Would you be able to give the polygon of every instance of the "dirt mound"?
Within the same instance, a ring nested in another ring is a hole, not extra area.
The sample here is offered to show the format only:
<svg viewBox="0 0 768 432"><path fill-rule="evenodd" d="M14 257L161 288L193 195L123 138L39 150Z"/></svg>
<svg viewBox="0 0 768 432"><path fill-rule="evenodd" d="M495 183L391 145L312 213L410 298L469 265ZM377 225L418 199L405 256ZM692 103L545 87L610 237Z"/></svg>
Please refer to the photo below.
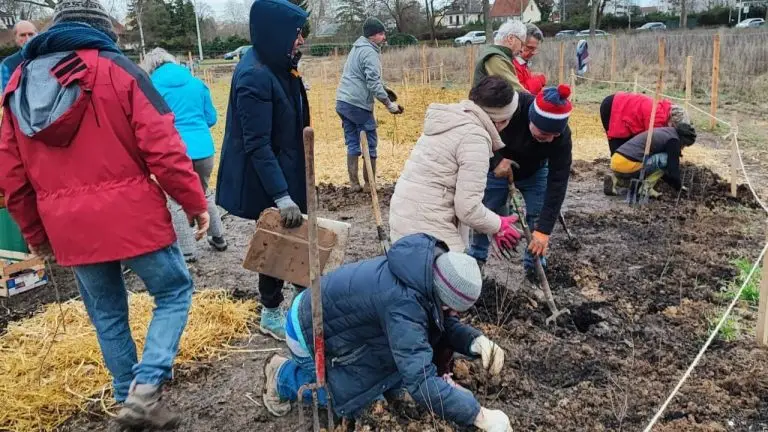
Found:
<svg viewBox="0 0 768 432"><path fill-rule="evenodd" d="M370 192L353 192L349 186L340 186L332 184L323 183L318 186L318 194L320 198L321 205L328 211L337 211L356 206L370 206L371 200ZM377 191L379 202L383 205L389 203L394 191L394 184L380 185Z"/></svg>

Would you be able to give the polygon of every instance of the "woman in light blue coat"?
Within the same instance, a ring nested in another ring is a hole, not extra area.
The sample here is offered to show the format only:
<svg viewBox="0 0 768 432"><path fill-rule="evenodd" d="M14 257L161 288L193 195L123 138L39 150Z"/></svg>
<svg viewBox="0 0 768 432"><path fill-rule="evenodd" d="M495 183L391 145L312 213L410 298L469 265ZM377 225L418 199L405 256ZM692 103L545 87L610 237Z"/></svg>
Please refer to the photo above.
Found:
<svg viewBox="0 0 768 432"><path fill-rule="evenodd" d="M215 150L210 128L217 123L217 113L212 103L209 89L201 80L193 76L189 70L176 62L175 58L162 48L155 48L147 54L141 64L142 68L149 74L153 83L175 115L175 126L187 148L187 152L200 179L208 200L208 210L211 217L210 227L207 238L209 243L215 250L222 251L227 250L227 243L223 236L223 227L213 195L209 190L208 184L214 165ZM193 234L183 213L177 204L169 200L172 215L179 243L188 262L196 261L197 256Z"/></svg>

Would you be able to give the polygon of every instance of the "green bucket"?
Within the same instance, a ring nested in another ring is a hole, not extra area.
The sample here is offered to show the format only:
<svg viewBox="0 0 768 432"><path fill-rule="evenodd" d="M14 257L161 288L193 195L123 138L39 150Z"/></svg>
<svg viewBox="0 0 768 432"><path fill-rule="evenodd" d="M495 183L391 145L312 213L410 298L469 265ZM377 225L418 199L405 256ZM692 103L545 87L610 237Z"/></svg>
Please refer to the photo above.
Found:
<svg viewBox="0 0 768 432"><path fill-rule="evenodd" d="M18 252L28 252L27 246L17 224L15 223L6 209L3 207L0 211L0 249Z"/></svg>

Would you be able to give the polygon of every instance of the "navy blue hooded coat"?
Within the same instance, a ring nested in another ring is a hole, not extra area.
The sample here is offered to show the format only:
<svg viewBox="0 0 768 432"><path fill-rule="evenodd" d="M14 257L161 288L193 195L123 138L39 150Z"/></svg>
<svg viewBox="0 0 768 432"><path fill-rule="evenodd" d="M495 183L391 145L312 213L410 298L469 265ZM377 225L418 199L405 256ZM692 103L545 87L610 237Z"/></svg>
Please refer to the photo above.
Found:
<svg viewBox="0 0 768 432"><path fill-rule="evenodd" d="M256 220L263 210L273 206L276 199L288 195L306 212L305 164L302 134L303 128L309 125L309 108L302 80L295 71L295 60L291 55L294 43L307 19L306 11L284 0L255 0L250 11L250 30L253 47L242 58L233 73L216 192L217 203L235 216Z"/></svg>
<svg viewBox="0 0 768 432"><path fill-rule="evenodd" d="M433 287L433 265L437 255L448 250L447 245L426 234L414 234L402 238L393 245L386 256L346 265L324 276L322 280L322 295L328 379L335 411L340 416L353 417L386 391L405 388L418 403L444 418L463 425L471 425L481 407L470 391L455 389L438 376L433 361L433 347L442 342L458 353L475 357L470 351L471 342L482 333L462 323L456 317L444 315ZM303 335L312 335L310 295L302 296L299 308L299 320ZM305 340L313 351L312 337Z"/></svg>

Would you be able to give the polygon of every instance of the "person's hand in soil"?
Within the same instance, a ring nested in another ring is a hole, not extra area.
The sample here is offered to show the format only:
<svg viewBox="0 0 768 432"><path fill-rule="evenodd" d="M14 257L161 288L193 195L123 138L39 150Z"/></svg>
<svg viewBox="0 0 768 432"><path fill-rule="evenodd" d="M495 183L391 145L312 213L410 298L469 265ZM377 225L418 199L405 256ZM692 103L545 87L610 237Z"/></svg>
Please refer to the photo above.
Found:
<svg viewBox="0 0 768 432"><path fill-rule="evenodd" d="M48 241L36 246L28 245L31 254L41 258L47 261L54 261L54 254L50 243Z"/></svg>
<svg viewBox="0 0 768 432"><path fill-rule="evenodd" d="M505 353L500 347L482 334L473 341L470 347L470 351L473 353L481 356L483 367L493 375L499 375L504 363Z"/></svg>
<svg viewBox="0 0 768 432"><path fill-rule="evenodd" d="M280 212L282 224L285 228L298 228L303 223L303 219L301 211L297 204L291 199L291 196L285 196L277 199L275 202Z"/></svg>
<svg viewBox="0 0 768 432"><path fill-rule="evenodd" d="M549 236L548 234L545 234L535 230L532 234L532 239L530 244L528 248L529 252L535 256L545 256L548 250Z"/></svg>
<svg viewBox="0 0 768 432"><path fill-rule="evenodd" d="M192 216L188 215L188 220L191 227L197 226L197 229L195 233L195 239L198 240L202 239L206 234L209 228L210 222L210 217L207 211L196 216Z"/></svg>
<svg viewBox="0 0 768 432"><path fill-rule="evenodd" d="M483 431L490 432L512 432L512 430L508 416L503 412L499 410L491 410L481 407L480 411L475 420L473 425Z"/></svg>

